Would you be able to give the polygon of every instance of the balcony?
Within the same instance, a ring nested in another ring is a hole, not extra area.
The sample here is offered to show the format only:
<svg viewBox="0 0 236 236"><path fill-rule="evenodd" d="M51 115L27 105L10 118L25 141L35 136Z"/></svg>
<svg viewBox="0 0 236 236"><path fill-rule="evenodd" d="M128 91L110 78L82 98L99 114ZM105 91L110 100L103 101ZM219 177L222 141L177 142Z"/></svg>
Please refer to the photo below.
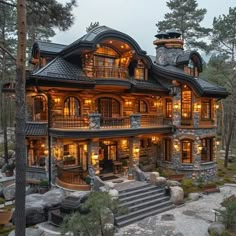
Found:
<svg viewBox="0 0 236 236"><path fill-rule="evenodd" d="M103 129L101 130L110 129L119 129L140 128L155 127L159 127L164 125L162 116L150 115L146 115L134 114L129 116L123 117L101 117L101 115L96 113L88 114L88 117L63 116L57 116L53 117L51 124L51 128L68 129L86 130Z"/></svg>
<svg viewBox="0 0 236 236"><path fill-rule="evenodd" d="M102 67L96 66L98 67L94 67L94 77L97 78L117 78L124 79L128 78L128 72L127 68L123 67L108 67L100 66Z"/></svg>

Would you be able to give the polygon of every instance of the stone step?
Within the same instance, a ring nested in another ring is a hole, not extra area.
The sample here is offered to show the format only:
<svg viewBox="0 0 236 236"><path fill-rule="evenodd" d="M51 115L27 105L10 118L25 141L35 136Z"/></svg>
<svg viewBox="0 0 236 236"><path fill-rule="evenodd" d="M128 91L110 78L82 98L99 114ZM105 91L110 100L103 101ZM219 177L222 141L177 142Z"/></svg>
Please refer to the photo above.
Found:
<svg viewBox="0 0 236 236"><path fill-rule="evenodd" d="M119 202L122 203L135 200L135 199L139 199L153 195L159 194L161 196L165 194L164 190L163 189L153 188L154 189L145 190L147 191L137 192L139 193L134 192L133 194L123 195L121 198L119 194Z"/></svg>
<svg viewBox="0 0 236 236"><path fill-rule="evenodd" d="M122 227L133 223L141 220L148 217L159 214L166 211L170 210L174 208L174 205L172 204L167 204L160 208L153 208L153 207L147 211L143 212L138 212L140 213L134 214L134 215L127 218L121 218L117 219L116 217L116 224L118 227Z"/></svg>
<svg viewBox="0 0 236 236"><path fill-rule="evenodd" d="M144 208L145 206L149 206L151 204L156 204L161 202L168 201L169 199L169 197L164 195L156 194L148 196L147 196L143 198L139 199L134 199L136 200L126 202L118 205L120 206L118 207L124 208L128 208L129 211L131 211L135 210L139 208Z"/></svg>
<svg viewBox="0 0 236 236"><path fill-rule="evenodd" d="M129 189L129 190L125 192L123 191L119 192L119 199L121 199L129 196L136 195L143 193L145 193L155 190L164 190L162 189L161 189L153 185L147 185L149 186L145 186L142 188Z"/></svg>

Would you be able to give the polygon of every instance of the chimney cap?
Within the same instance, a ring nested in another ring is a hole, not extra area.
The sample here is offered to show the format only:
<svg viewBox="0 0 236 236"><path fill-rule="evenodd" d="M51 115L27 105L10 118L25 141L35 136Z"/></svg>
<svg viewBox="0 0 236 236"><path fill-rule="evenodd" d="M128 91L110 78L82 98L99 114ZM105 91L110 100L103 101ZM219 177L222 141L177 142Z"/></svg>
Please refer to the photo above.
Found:
<svg viewBox="0 0 236 236"><path fill-rule="evenodd" d="M158 32L155 36L156 38L161 39L165 39L169 38L169 34L168 34L165 32L162 31Z"/></svg>
<svg viewBox="0 0 236 236"><path fill-rule="evenodd" d="M168 34L170 38L179 38L181 35L181 33L175 29L173 28L169 30L168 29L167 34Z"/></svg>

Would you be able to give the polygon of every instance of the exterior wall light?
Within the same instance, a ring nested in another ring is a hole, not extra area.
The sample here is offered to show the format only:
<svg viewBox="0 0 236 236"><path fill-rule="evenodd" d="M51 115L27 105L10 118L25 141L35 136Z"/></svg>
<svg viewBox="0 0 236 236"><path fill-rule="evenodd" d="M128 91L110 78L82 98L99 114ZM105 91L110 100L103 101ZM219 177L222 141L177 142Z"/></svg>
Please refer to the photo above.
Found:
<svg viewBox="0 0 236 236"><path fill-rule="evenodd" d="M87 105L90 105L92 101L90 99L86 99L84 103Z"/></svg>
<svg viewBox="0 0 236 236"><path fill-rule="evenodd" d="M174 109L177 110L179 109L179 104L177 103L174 104Z"/></svg>
<svg viewBox="0 0 236 236"><path fill-rule="evenodd" d="M220 141L218 139L216 142L217 147L218 146L220 145Z"/></svg>
<svg viewBox="0 0 236 236"><path fill-rule="evenodd" d="M219 105L217 104L215 104L215 108L218 109L219 109Z"/></svg>
<svg viewBox="0 0 236 236"><path fill-rule="evenodd" d="M60 98L59 97L55 97L54 100L55 103L58 104L60 103Z"/></svg>
<svg viewBox="0 0 236 236"><path fill-rule="evenodd" d="M160 140L159 137L155 136L152 136L151 141L152 139L152 143L157 144L159 141Z"/></svg>

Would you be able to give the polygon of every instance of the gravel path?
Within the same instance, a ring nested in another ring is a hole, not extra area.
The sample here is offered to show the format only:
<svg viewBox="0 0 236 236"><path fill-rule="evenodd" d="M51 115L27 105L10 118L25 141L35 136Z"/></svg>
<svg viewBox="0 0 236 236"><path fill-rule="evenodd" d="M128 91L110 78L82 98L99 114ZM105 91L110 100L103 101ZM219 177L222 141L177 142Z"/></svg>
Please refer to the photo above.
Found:
<svg viewBox="0 0 236 236"><path fill-rule="evenodd" d="M130 235L134 236L138 235L143 236L206 236L208 235L207 231L209 224L215 220L215 216L212 210L220 207L220 204L225 197L234 194L236 195L236 185L226 185L220 188L220 193L214 193L207 195L203 195L203 197L196 201L188 202L182 206L155 216L149 217L143 220L122 228L114 235L117 236ZM167 214L166 220L162 219Z"/></svg>

